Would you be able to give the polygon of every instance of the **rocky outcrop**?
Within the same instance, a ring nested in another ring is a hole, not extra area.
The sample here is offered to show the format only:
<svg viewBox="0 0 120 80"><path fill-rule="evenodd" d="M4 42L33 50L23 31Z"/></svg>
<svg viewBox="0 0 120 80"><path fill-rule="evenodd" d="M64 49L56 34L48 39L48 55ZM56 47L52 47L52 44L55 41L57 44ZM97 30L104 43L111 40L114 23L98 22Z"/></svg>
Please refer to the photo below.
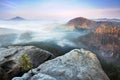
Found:
<svg viewBox="0 0 120 80"><path fill-rule="evenodd" d="M104 30L104 28L108 28L106 29L112 28L116 28L117 26L117 28L114 32L116 31L119 32L118 28L119 30L120 28L120 22L116 22L106 21L95 21L85 18L81 17L77 17L77 18L72 19L69 21L68 21L67 25L69 26L67 27L77 30L82 30L87 29L85 30L90 29L96 29L95 32L100 33L102 33Z"/></svg>
<svg viewBox="0 0 120 80"><path fill-rule="evenodd" d="M26 73L21 77L16 77L11 80L109 80L109 79L102 69L99 61L96 56L96 55L89 51L87 51L83 49L75 49L71 51L70 52L65 54L65 55L58 57L52 60L50 60L42 64L37 68L31 70L27 73Z"/></svg>
<svg viewBox="0 0 120 80"><path fill-rule="evenodd" d="M120 22L108 21L94 21L93 23L93 20L85 19L87 18L77 17L79 18L75 18L67 22L69 23L67 23L69 26L70 28L72 23L73 24L74 30L80 31L80 32L85 30L85 33L88 33L83 36L78 37L75 41L76 44L78 44L82 43L84 45L88 45L85 47L83 47L89 50L94 51L94 53L95 53L100 57L104 59L108 62L110 62L120 64L119 62L120 58L119 49L120 51ZM88 25L89 29L87 29L85 27L87 23L89 23ZM81 28L85 28L85 29L81 29ZM90 26L91 25L93 26Z"/></svg>
<svg viewBox="0 0 120 80"><path fill-rule="evenodd" d="M20 64L19 60L22 56L26 54L28 56L25 58L29 58L29 59L31 63L33 68L36 67L46 61L55 57L49 52L38 48L33 46L10 46L6 48L0 48L0 80L9 80L13 77L17 75L19 75L25 72L26 71L28 70L22 70L21 72L20 68Z"/></svg>
<svg viewBox="0 0 120 80"><path fill-rule="evenodd" d="M72 28L75 29L75 28L79 29L80 28L84 28L88 29L94 27L94 26L96 22L82 17L79 17L72 19L70 21L69 20L67 24Z"/></svg>
<svg viewBox="0 0 120 80"><path fill-rule="evenodd" d="M88 24L89 29L86 29L85 27L85 34L87 30L88 33L87 34L83 36L78 36L80 37L76 38L74 42L81 45L82 42L82 45L85 45L85 47L83 46L84 48L94 52L99 58L101 62L102 66L104 70L110 78L112 80L114 80L114 78L117 80L119 80L119 77L120 73L117 71L120 70L120 67L118 67L120 64L120 35L120 22L118 21L105 20L101 21L103 20L97 20L99 21L94 21L95 24L90 23L89 25ZM79 17L77 18L75 18L71 20L67 23L69 26L66 26L71 29L71 27L75 30L79 31L80 32L84 30L84 29L81 29L81 27L84 28L85 25L81 25L84 24L86 24L86 22L84 21L82 20L85 20ZM68 24L69 22L75 25L71 26L70 24ZM93 27L89 27L89 26L90 25L94 26ZM87 22L88 18L87 20L85 19ZM112 67L108 67L110 68L107 67L110 66ZM79 24L78 26L76 25ZM93 21L92 19L91 21ZM114 65L112 66L110 65Z"/></svg>

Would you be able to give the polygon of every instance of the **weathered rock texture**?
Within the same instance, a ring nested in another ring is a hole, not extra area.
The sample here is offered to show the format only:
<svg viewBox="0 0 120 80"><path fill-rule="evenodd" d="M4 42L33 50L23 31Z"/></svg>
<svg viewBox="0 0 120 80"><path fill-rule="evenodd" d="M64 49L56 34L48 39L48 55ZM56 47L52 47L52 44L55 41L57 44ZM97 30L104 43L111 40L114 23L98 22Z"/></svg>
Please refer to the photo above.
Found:
<svg viewBox="0 0 120 80"><path fill-rule="evenodd" d="M91 53L90 51L86 51L82 49L78 50L80 49L75 49L66 54L62 56L56 58L52 60L50 60L42 64L37 68L36 68L31 71L31 70L27 73L26 73L21 77L16 77L11 80L109 80L109 79L102 69L100 63L95 54Z"/></svg>
<svg viewBox="0 0 120 80"><path fill-rule="evenodd" d="M10 46L6 48L0 48L0 80L9 80L13 77L17 75L19 75L25 71L23 69L21 73L21 71L19 65L20 65L19 58L21 58L22 55L27 54L30 61L31 61L33 68L38 66L42 63L48 60L53 58L54 56L49 52L38 48L33 46Z"/></svg>

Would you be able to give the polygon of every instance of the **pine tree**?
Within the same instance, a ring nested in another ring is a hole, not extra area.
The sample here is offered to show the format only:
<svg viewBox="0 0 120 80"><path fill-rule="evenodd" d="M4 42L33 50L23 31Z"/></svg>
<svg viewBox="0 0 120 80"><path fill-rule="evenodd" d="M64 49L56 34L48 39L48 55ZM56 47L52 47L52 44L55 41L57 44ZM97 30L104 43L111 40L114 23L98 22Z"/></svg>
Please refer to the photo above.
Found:
<svg viewBox="0 0 120 80"><path fill-rule="evenodd" d="M28 55L26 54L25 54L21 56L18 61L19 61L20 65L19 67L24 71L25 70L26 71L30 70L33 66L32 67L32 62L30 60Z"/></svg>

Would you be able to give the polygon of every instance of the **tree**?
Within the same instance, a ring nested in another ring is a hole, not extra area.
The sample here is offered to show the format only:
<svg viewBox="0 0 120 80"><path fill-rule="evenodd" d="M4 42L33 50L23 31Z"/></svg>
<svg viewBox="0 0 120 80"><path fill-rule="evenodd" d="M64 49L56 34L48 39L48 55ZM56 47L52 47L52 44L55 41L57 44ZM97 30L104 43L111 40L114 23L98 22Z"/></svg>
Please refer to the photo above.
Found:
<svg viewBox="0 0 120 80"><path fill-rule="evenodd" d="M28 55L27 54L23 54L19 59L18 62L19 60L20 65L20 69L24 70L22 71L27 71L31 69L33 66L31 61L30 60Z"/></svg>

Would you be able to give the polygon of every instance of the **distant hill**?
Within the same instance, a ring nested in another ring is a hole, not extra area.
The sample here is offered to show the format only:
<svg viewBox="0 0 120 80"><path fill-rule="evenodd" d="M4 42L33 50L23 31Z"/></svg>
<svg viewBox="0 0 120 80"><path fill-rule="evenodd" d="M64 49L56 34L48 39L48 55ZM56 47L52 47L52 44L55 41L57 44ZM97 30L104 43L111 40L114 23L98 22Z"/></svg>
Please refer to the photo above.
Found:
<svg viewBox="0 0 120 80"><path fill-rule="evenodd" d="M110 22L106 21L108 22L104 21L101 21L96 23L99 24L96 29L95 32L98 33L102 33L100 34L105 33L119 33L120 31L120 22Z"/></svg>
<svg viewBox="0 0 120 80"><path fill-rule="evenodd" d="M72 28L74 29L75 27L78 28L89 28L94 26L96 22L82 17L78 17L73 19L69 21L68 21L67 25L68 25Z"/></svg>
<svg viewBox="0 0 120 80"><path fill-rule="evenodd" d="M16 21L26 20L24 18L17 16L16 17L9 19L12 20L18 20Z"/></svg>
<svg viewBox="0 0 120 80"><path fill-rule="evenodd" d="M89 34L84 35L86 36L81 36L78 38L77 38L75 42L76 42L76 44L82 43L83 45L87 45L87 49L93 51L99 55L99 57L101 57L105 59L109 59L109 62L117 62L115 63L119 64L120 56L119 52L120 48L120 22L108 21L95 21L84 18L78 17L80 18L75 18L69 21L68 21L67 25L69 25L66 27L71 28L71 23L75 29L76 30L80 31L81 28L85 28L86 29L86 27L83 27L87 25L87 27L89 27L89 29L87 29L89 32ZM77 29L76 27L77 25ZM89 22L89 25L88 24Z"/></svg>
<svg viewBox="0 0 120 80"><path fill-rule="evenodd" d="M105 21L101 20L103 21L95 21L81 17L76 17L78 18L71 19L71 20L67 22L68 27L74 29L82 29L80 28L85 29L93 29L93 27L96 31L94 32L98 32L102 33L105 29L108 30L110 29L108 28L112 28L116 29L113 27L119 27L120 29L120 22L108 21L106 21L107 19ZM120 19L116 19L114 20L118 20ZM118 28L117 32L119 30Z"/></svg>
<svg viewBox="0 0 120 80"><path fill-rule="evenodd" d="M102 21L115 22L120 22L120 19L114 19L116 18L112 19L105 18L101 18L99 19L92 19L95 21Z"/></svg>

